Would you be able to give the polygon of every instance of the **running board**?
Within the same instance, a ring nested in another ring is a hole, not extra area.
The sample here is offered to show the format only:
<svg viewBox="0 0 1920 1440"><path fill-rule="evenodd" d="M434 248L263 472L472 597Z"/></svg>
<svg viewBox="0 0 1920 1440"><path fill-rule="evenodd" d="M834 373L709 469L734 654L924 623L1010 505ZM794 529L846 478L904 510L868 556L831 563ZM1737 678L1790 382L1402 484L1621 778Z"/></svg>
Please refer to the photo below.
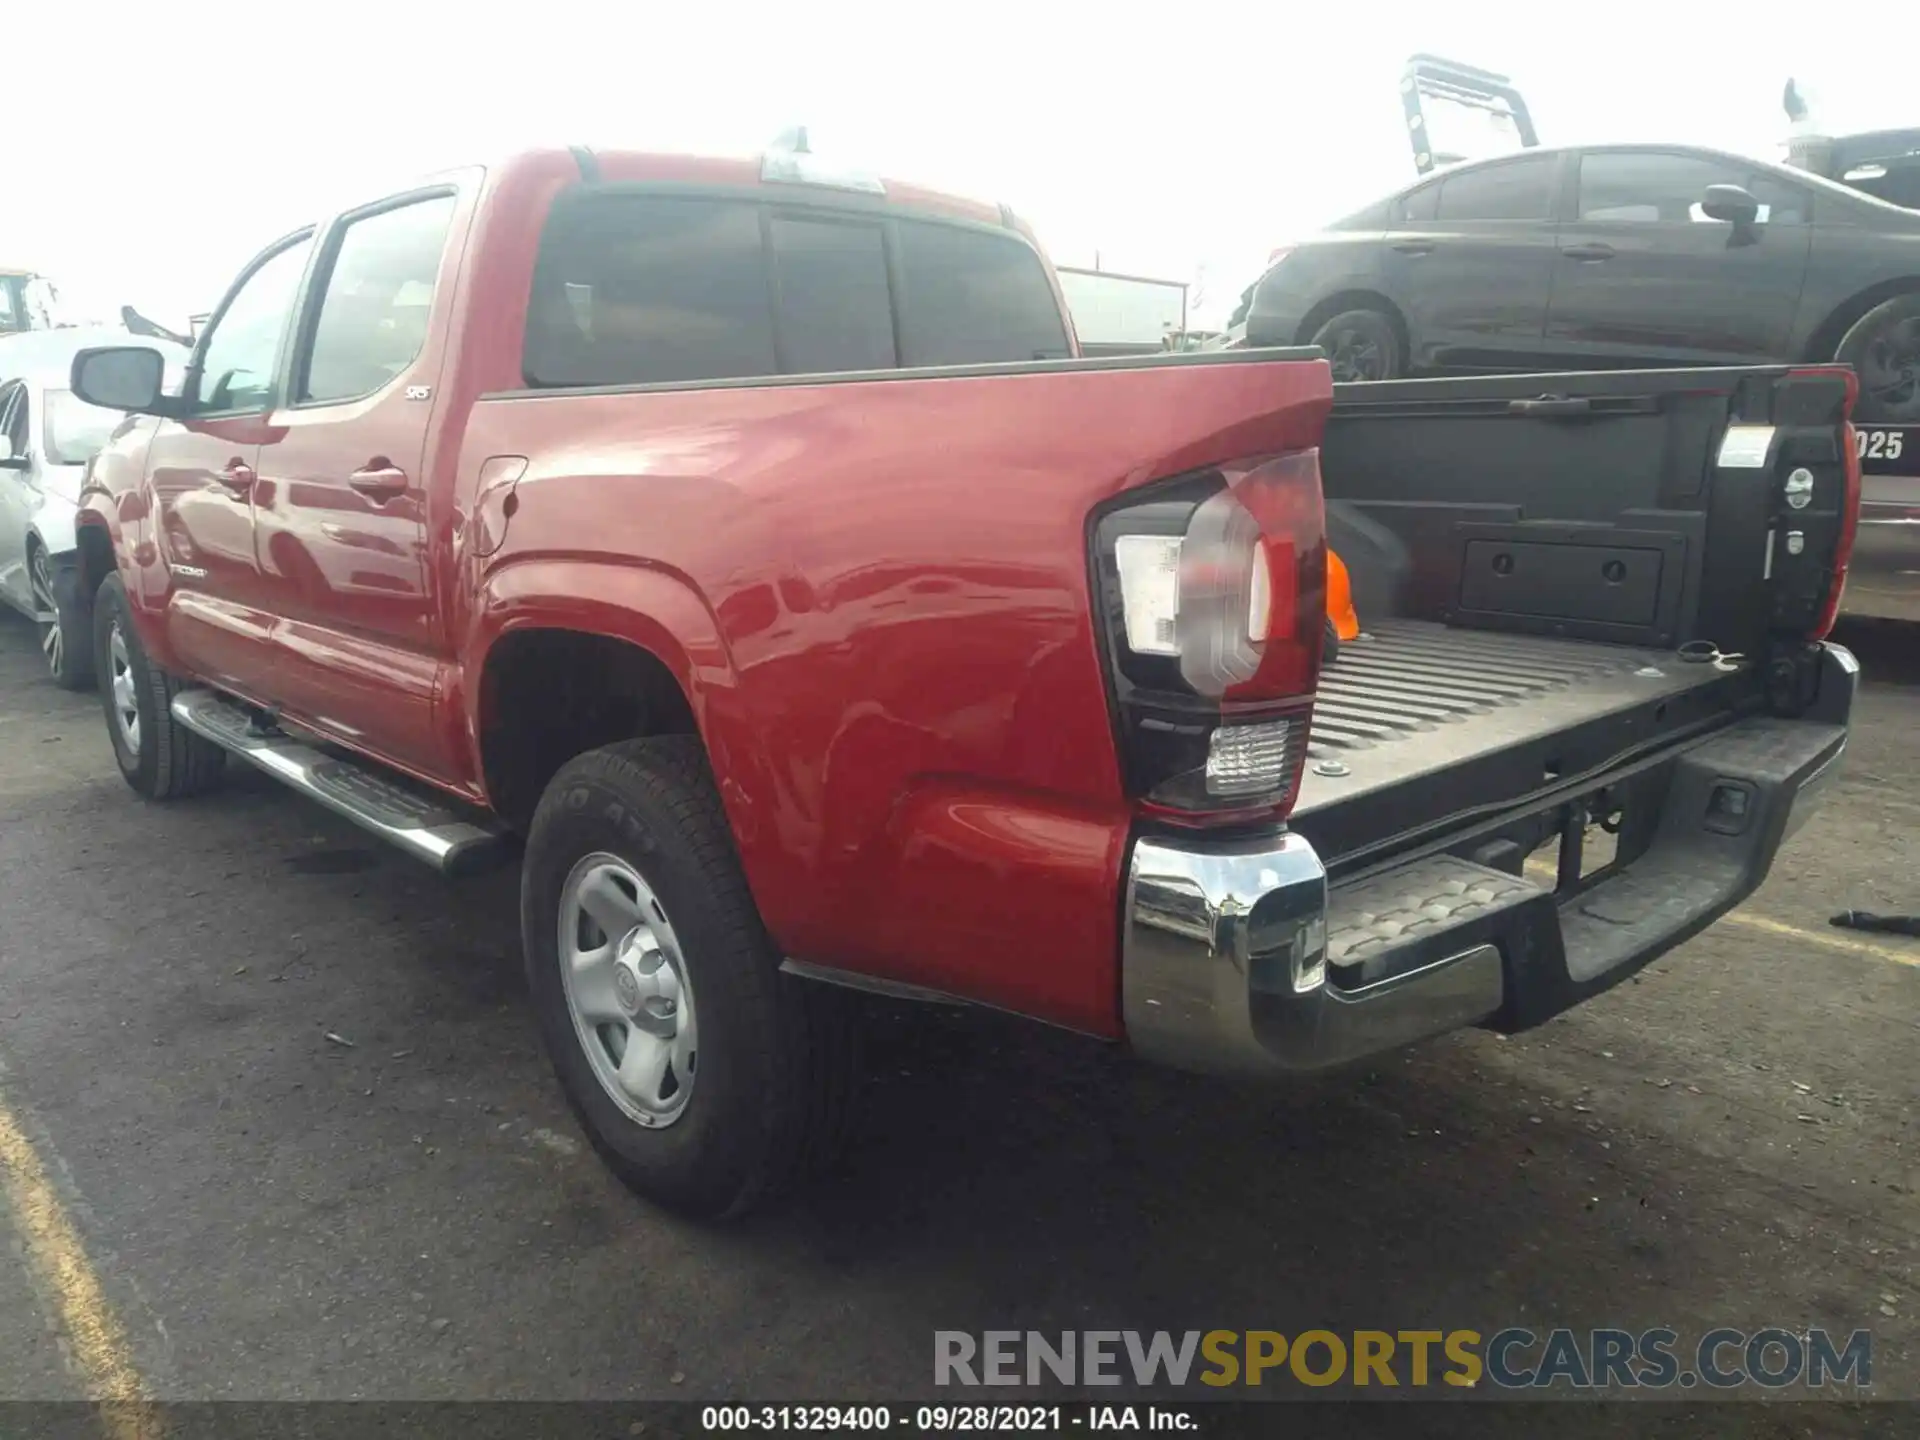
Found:
<svg viewBox="0 0 1920 1440"><path fill-rule="evenodd" d="M181 691L172 701L171 714L180 724L331 810L449 876L467 875L505 861L515 845L511 833L488 818L360 762L341 758L278 731L259 732L249 712L202 687Z"/></svg>

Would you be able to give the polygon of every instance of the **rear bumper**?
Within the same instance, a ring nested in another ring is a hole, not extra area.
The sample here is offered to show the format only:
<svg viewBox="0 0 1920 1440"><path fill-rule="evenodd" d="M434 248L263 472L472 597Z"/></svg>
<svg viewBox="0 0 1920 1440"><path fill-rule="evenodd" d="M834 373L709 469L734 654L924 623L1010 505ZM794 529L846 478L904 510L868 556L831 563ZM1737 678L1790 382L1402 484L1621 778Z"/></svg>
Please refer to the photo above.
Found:
<svg viewBox="0 0 1920 1440"><path fill-rule="evenodd" d="M1739 903L1763 881L1782 841L1804 822L1839 770L1859 668L1845 649L1829 645L1823 654L1818 706L1805 720L1746 720L1686 749L1669 762L1657 833L1637 860L1565 900L1525 878L1444 853L1335 887L1310 843L1294 833L1224 840L1141 838L1133 845L1122 930L1122 1003L1128 1040L1143 1056L1182 1068L1233 1073L1296 1073L1327 1069L1473 1024L1509 1031L1529 1028L1620 982Z"/></svg>

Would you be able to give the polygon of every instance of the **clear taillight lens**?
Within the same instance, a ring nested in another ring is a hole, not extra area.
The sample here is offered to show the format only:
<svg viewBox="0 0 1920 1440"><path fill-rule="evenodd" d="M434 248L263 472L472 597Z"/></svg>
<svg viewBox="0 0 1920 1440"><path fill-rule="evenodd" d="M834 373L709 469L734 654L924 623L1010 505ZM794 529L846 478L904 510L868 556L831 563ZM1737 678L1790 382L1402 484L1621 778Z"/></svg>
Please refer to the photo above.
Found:
<svg viewBox="0 0 1920 1440"><path fill-rule="evenodd" d="M1178 536L1126 535L1115 540L1115 558L1123 604L1124 641L1134 654L1172 656L1180 654L1177 633L1180 604L1180 569L1183 540Z"/></svg>
<svg viewBox="0 0 1920 1440"><path fill-rule="evenodd" d="M1212 732L1205 770L1206 789L1212 796L1239 797L1272 793L1282 787L1294 758L1292 740L1296 723L1291 718L1250 725L1223 725Z"/></svg>

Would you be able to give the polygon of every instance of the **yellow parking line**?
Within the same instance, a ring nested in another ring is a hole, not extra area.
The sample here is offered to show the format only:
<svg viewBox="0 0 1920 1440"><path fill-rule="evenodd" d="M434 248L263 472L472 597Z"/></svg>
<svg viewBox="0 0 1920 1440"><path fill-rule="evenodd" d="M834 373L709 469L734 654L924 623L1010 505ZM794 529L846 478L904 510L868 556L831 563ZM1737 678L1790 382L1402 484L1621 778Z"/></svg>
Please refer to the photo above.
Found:
<svg viewBox="0 0 1920 1440"><path fill-rule="evenodd" d="M148 1404L145 1386L133 1362L124 1331L109 1306L78 1231L64 1209L25 1130L0 1097L0 1180L40 1289L56 1309L74 1359L83 1374L89 1398L101 1403L101 1421L111 1440L151 1440L162 1429Z"/></svg>
<svg viewBox="0 0 1920 1440"><path fill-rule="evenodd" d="M1853 937L1850 933L1841 931L1824 932L1806 929L1762 916L1735 910L1723 917L1725 922L1800 942L1867 956L1906 966L1920 968L1920 943L1911 948L1900 948Z"/></svg>

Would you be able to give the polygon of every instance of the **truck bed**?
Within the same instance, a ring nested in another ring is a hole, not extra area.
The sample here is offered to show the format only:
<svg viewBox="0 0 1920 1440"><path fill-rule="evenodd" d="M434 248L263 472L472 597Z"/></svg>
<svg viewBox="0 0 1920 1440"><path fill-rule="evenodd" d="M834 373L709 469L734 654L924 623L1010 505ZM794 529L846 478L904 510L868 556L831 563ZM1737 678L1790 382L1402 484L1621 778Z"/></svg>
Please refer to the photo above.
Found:
<svg viewBox="0 0 1920 1440"><path fill-rule="evenodd" d="M1679 660L1673 652L1513 633L1461 630L1430 622L1392 618L1373 625L1360 639L1347 643L1323 673L1294 824L1327 855L1349 860L1386 830L1402 837L1577 785L1581 776L1732 720L1754 683L1747 666L1731 672Z"/></svg>
<svg viewBox="0 0 1920 1440"><path fill-rule="evenodd" d="M1434 851L1503 857L1546 844L1545 829L1600 815L1629 850L1649 844L1675 749L1768 708L1761 658L1726 669L1678 660L1679 646L1700 641L1759 658L1823 622L1851 498L1840 427L1845 391L1830 374L1783 367L1421 379L1338 386L1320 454L1330 544L1348 569L1365 638L1344 647L1321 679L1306 771L1293 822L1339 879ZM1817 477L1809 502L1790 509L1781 491L1790 471Z"/></svg>

